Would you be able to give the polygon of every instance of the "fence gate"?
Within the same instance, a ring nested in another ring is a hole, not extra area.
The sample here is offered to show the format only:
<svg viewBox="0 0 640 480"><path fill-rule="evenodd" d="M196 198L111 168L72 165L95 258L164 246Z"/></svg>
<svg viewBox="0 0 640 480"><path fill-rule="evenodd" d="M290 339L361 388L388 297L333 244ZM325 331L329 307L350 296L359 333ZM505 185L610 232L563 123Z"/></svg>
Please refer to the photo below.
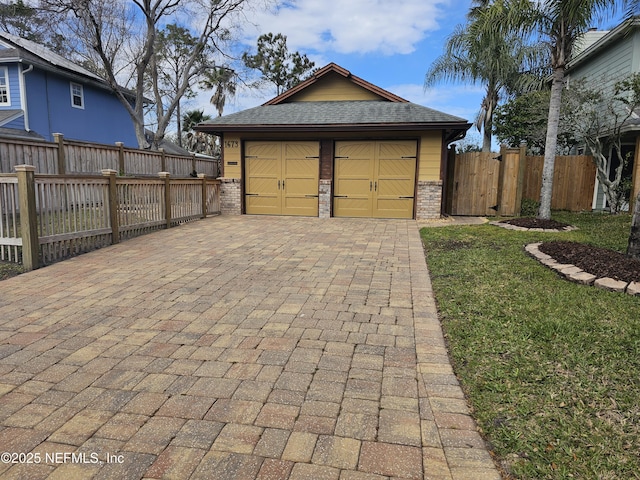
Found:
<svg viewBox="0 0 640 480"><path fill-rule="evenodd" d="M500 167L500 161L496 158L499 154L490 152L469 152L451 156L448 167L448 183L446 207L446 213L453 215L467 215L474 216L495 215L497 211L491 207L496 207L498 200L498 178Z"/></svg>

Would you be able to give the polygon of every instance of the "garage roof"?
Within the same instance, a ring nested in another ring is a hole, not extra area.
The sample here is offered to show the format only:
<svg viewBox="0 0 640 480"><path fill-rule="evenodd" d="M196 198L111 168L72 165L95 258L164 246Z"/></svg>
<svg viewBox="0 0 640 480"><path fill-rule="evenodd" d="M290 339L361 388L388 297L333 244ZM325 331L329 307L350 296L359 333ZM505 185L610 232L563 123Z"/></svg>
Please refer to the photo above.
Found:
<svg viewBox="0 0 640 480"><path fill-rule="evenodd" d="M329 64L310 78L290 90L260 106L210 120L197 126L196 130L217 134L232 131L236 132L315 131L334 131L447 130L448 139L462 135L471 125L465 119L410 102L352 75L346 70L334 64ZM330 74L341 76L362 88L374 93L381 100L291 101L295 94L317 83L319 79Z"/></svg>

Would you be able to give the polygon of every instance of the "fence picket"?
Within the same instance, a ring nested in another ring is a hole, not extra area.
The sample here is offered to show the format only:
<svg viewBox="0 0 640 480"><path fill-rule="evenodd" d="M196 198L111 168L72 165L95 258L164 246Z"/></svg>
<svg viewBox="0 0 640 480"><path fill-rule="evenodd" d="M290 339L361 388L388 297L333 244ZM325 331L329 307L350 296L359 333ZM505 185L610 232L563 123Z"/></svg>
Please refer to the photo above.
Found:
<svg viewBox="0 0 640 480"><path fill-rule="evenodd" d="M35 256L40 258L35 264L47 264L114 243L121 238L130 238L163 228L202 218L202 189L203 179L167 179L172 202L168 207L175 212L169 226L165 217L165 180L149 178L115 177L115 171L111 170L109 176L49 175L32 175L34 216L25 215L21 218L18 175L0 175L0 260L21 263L24 252L22 245L20 221L33 221L39 247ZM208 188L208 213L215 214L220 213L219 184L218 180L205 180ZM112 179L115 183L116 203L110 201L110 186ZM112 218L117 220L117 236L112 227ZM115 215L111 214L111 205L115 205Z"/></svg>

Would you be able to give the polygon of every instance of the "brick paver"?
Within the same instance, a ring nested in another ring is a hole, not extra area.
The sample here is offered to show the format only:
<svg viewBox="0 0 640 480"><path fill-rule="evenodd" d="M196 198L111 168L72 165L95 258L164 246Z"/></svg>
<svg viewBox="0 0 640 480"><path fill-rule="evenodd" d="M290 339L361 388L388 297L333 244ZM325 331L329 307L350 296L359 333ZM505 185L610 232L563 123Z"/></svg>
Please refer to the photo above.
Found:
<svg viewBox="0 0 640 480"><path fill-rule="evenodd" d="M1 282L0 287L0 451L16 454L0 463L0 478L99 478L326 479L357 480L393 478L500 479L499 475L471 416L448 359L416 223L402 220L291 218L287 217L222 216L141 237Z"/></svg>

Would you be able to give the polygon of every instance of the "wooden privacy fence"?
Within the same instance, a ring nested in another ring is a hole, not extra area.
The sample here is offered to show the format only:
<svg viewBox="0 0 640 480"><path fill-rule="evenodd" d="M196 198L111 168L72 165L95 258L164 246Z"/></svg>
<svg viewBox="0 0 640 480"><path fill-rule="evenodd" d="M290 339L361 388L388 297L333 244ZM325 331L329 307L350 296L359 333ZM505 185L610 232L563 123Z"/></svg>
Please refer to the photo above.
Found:
<svg viewBox="0 0 640 480"><path fill-rule="evenodd" d="M558 210L581 211L588 211L592 210L593 199L596 176L596 167L591 156L557 156L555 162L551 208ZM524 188L522 194L523 198L539 201L544 157L540 156L526 156L526 162Z"/></svg>
<svg viewBox="0 0 640 480"><path fill-rule="evenodd" d="M189 156L170 155L162 151L151 151L128 148L118 141L114 146L65 140L61 134L54 134L56 142L46 142L0 138L0 173L12 173L16 165L27 164L35 166L38 172L44 174L88 174L99 175L103 169L114 169L121 175L144 175L155 176L160 171L165 171L176 177L188 177L195 171L217 179L220 173L219 160L199 158L193 155Z"/></svg>
<svg viewBox="0 0 640 480"><path fill-rule="evenodd" d="M453 215L495 215L510 216L519 215L523 198L539 201L542 172L543 157L525 156L525 146L518 148L502 148L499 154L493 153L473 152L451 155L447 164L447 187L445 191L445 213ZM558 156L556 159L552 197L552 208L573 211L591 210L596 174L596 169L590 156Z"/></svg>
<svg viewBox="0 0 640 480"><path fill-rule="evenodd" d="M100 176L62 176L34 175L35 167L28 165L15 166L16 174L0 174L0 260L22 263L28 270L140 235L220 213L220 182L200 174L200 178L186 179L172 178L168 172L161 172L158 178L134 178L117 176L115 170L105 169Z"/></svg>

